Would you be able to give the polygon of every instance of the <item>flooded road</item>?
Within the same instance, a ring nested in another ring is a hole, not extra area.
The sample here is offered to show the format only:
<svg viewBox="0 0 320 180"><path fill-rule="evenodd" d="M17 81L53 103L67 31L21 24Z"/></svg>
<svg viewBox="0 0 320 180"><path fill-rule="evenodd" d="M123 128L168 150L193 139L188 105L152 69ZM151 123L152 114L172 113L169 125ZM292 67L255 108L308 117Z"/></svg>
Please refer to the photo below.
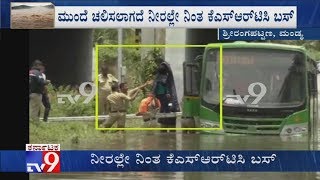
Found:
<svg viewBox="0 0 320 180"><path fill-rule="evenodd" d="M193 134L164 134L158 133L150 134L146 134L146 132L128 132L125 134L121 135L116 139L111 141L107 139L99 139L83 141L76 145L72 145L62 148L65 149L98 150L96 149L107 150L123 149L130 150L215 150L308 150L310 143L307 136L293 137L265 136L231 135ZM181 172L173 173L132 172L124 173L76 173L52 175L30 175L31 179L56 179L61 180L84 179L97 179L124 180L135 179L144 180L155 179L164 180L168 179L179 180L201 180L216 179L214 178L225 180L233 179L242 180L256 180L260 179L273 180L279 179L284 180L290 180L317 179L317 174L313 173L259 173L225 172L197 172L185 173Z"/></svg>
<svg viewBox="0 0 320 180"><path fill-rule="evenodd" d="M224 135L202 134L189 134L173 133L163 134L156 132L135 132L129 131L124 134L120 134L117 138L111 140L106 138L85 140L75 145L63 145L63 149L96 150L310 150L311 146L316 150L320 148L318 139L311 140L307 135L303 136L283 136L285 137L276 136L238 135L232 134ZM143 180L210 180L214 179L221 180L305 180L315 180L320 179L320 174L316 173L276 173L272 172L268 173L249 172L190 172L186 173L182 172L173 173L163 172L165 173L142 172L106 173L100 172L98 173L74 173L50 175L30 175L30 179L40 180L45 179L70 180L80 179L83 180ZM320 78L318 78L318 83L320 86Z"/></svg>

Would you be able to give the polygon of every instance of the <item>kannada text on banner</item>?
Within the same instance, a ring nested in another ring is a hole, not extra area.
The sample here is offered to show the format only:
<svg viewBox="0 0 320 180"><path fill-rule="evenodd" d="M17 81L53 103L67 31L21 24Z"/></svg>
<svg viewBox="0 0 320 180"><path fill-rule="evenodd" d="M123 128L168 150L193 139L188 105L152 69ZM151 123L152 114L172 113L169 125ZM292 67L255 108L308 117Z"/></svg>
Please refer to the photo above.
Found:
<svg viewBox="0 0 320 180"><path fill-rule="evenodd" d="M309 40L320 39L320 33L319 35L320 28L301 28L297 29L219 29L218 39L221 40L241 40L245 41L250 40Z"/></svg>
<svg viewBox="0 0 320 180"><path fill-rule="evenodd" d="M50 169L59 168L59 172L110 172L141 171L164 172L193 171L239 171L282 172L315 172L320 171L320 165L316 162L320 162L320 151L170 151L166 150L162 151L102 151L95 150L77 151L62 151L54 155L50 152L44 151L46 155L43 156L43 152L36 150L32 157L30 154L31 151L27 151L28 157L26 159L26 151L1 151L1 172L26 172L27 168L26 164L29 163L29 170L31 162L33 165L33 172L43 172L35 169L45 170ZM34 156L39 156L39 158L31 158Z"/></svg>
<svg viewBox="0 0 320 180"><path fill-rule="evenodd" d="M55 6L55 28L105 28L103 27L114 28L118 27L127 28L139 28L143 27L162 28L168 28L172 27L179 28L296 28L297 24L297 6L253 6L249 7L241 6L178 6L174 7L160 6L130 6L123 6L119 7L115 6L104 7L100 6Z"/></svg>

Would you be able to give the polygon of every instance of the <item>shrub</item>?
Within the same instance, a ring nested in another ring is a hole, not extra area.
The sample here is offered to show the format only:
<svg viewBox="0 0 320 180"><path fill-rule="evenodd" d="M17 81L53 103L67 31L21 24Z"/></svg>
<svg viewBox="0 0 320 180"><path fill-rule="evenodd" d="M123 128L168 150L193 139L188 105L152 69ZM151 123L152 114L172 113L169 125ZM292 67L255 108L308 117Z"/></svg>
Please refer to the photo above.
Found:
<svg viewBox="0 0 320 180"><path fill-rule="evenodd" d="M62 99L66 102L64 104L58 103L58 99L57 95L62 94L69 94L73 97L80 94L77 89L70 86L62 86L55 88L54 86L50 85L49 84L48 88L51 105L51 109L50 116L56 117L67 116L93 116L95 113L95 99L91 100L88 104L84 104L83 102L86 98L87 97L80 96L79 100L75 103L73 104L66 98Z"/></svg>

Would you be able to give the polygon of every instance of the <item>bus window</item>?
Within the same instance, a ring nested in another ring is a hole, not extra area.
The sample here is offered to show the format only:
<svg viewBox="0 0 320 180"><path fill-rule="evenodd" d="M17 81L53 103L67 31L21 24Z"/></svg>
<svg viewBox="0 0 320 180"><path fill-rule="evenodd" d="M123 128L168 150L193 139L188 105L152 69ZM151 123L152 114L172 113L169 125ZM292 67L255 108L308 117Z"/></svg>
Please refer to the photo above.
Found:
<svg viewBox="0 0 320 180"><path fill-rule="evenodd" d="M305 59L305 55L299 52L282 50L264 49L244 49L240 48L234 49L225 49L223 53L223 75L228 74L228 80L224 81L223 87L224 95L227 93L232 93L243 97L249 95L248 91L249 85L259 83L264 85L267 91L257 105L261 107L288 106L297 105L301 105L306 97L306 83L305 74L306 70ZM215 104L219 103L219 83L218 78L214 75L218 73L219 61L219 53L214 53L209 50L204 63L205 69L205 78L208 78L212 84L212 90L205 87L209 85L206 80L203 89L203 100L208 103ZM255 100L255 96L250 95L248 100L245 105L250 104ZM257 95L262 90L260 90L259 86L255 86L254 90Z"/></svg>

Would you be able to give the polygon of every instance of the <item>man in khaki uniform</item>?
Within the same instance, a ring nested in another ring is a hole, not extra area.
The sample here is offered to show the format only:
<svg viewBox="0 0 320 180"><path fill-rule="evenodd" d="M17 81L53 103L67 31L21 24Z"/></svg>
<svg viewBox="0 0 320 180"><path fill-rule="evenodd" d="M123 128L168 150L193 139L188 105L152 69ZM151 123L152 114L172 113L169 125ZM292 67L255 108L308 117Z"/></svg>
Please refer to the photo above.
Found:
<svg viewBox="0 0 320 180"><path fill-rule="evenodd" d="M134 100L137 95L139 92L140 91L136 91L131 97L121 92L118 92L119 90L118 84L114 84L113 86L112 84L112 92L107 98L109 117L100 127L111 128L114 123L117 122L117 127L120 128L124 128L125 126L125 121L126 117L127 109L126 105L128 101L130 101Z"/></svg>
<svg viewBox="0 0 320 180"><path fill-rule="evenodd" d="M107 96L111 94L111 86L116 83L118 83L118 80L111 74L109 74L109 70L106 64L103 64L101 70L101 74L98 75L99 91L98 93L99 99L98 98L99 103L99 107L98 114L101 115L106 115L108 107L107 106L107 102L106 100Z"/></svg>

